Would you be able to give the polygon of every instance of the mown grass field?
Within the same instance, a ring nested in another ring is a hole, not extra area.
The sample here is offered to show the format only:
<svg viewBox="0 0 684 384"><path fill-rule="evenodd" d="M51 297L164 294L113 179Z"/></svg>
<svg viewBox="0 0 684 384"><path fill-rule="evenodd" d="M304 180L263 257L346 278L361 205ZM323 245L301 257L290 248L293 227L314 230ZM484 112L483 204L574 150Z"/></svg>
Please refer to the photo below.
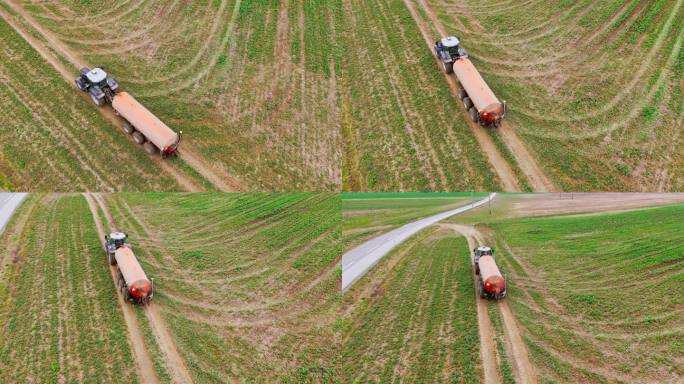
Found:
<svg viewBox="0 0 684 384"><path fill-rule="evenodd" d="M155 302L195 383L244 382L332 382L336 372L332 362L339 347L338 324L341 303L339 293L341 243L339 229L341 220L339 195L331 194L115 194L103 196L117 226L128 231L142 265L148 275L155 278Z"/></svg>
<svg viewBox="0 0 684 384"><path fill-rule="evenodd" d="M480 381L482 376L480 363L478 327L469 253L465 239L450 232L432 228L421 232L396 249L345 294L347 306L343 319L344 341L338 365L340 382L358 383L403 382L435 382L468 383Z"/></svg>
<svg viewBox="0 0 684 384"><path fill-rule="evenodd" d="M83 98L64 82L57 72L44 61L4 20L0 18L0 189L13 190L52 191L99 190L105 191L122 190L173 190L179 188L174 180L160 171L139 148L134 147L119 130L110 124Z"/></svg>
<svg viewBox="0 0 684 384"><path fill-rule="evenodd" d="M293 0L261 0L257 1L225 0L126 2L119 4L96 0L84 2L38 3L30 1L19 2L32 18L57 38L59 42L91 64L103 66L131 93L171 127L184 132L184 146L199 154L214 169L235 177L250 190L338 190L340 184L341 140L336 68L339 64L334 43L338 33L336 21L340 2Z"/></svg>
<svg viewBox="0 0 684 384"><path fill-rule="evenodd" d="M344 238L344 248L348 250L365 240L412 221L455 208L480 199L486 196L486 193L472 193L461 192L457 193L342 193L342 213L344 218L342 226Z"/></svg>
<svg viewBox="0 0 684 384"><path fill-rule="evenodd" d="M411 0L419 10L424 20L430 20L429 10L447 31L460 37L471 58L497 95L508 101L508 122L535 154L548 177L562 190L629 190L666 191L683 189L682 156L682 135L684 124L684 48L684 2L677 0L614 0L598 2L586 0L574 1L469 1L454 3L437 0Z"/></svg>
<svg viewBox="0 0 684 384"><path fill-rule="evenodd" d="M56 383L122 382L138 383L138 379L114 285L104 258L93 220L85 200L80 196L44 195L31 195L15 214L7 230L0 238L2 249L0 253L0 355L0 383L35 382Z"/></svg>
<svg viewBox="0 0 684 384"><path fill-rule="evenodd" d="M684 205L646 209L622 213L542 218L514 219L485 223L490 240L496 248L499 262L509 279L509 302L520 325L532 362L541 383L565 382L609 383L620 382L652 382L669 383L680 382L684 376L682 365L684 358L684 304L682 293L684 273L684 232L681 227Z"/></svg>

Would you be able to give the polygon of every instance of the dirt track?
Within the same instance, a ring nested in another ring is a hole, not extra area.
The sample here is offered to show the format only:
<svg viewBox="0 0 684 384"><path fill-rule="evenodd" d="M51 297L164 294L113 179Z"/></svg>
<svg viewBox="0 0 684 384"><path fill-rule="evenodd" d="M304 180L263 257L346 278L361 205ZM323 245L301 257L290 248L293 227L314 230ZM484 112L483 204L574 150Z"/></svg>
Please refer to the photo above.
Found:
<svg viewBox="0 0 684 384"><path fill-rule="evenodd" d="M192 383L191 376L186 366L175 345L175 343L168 331L165 322L156 306L153 302L143 307L143 309L151 327L158 345L164 356L167 368L175 383ZM86 195L90 202L90 198L92 197L104 214L107 219L109 227L113 229L117 228L104 200L100 194L93 194L91 195ZM126 309L133 310L128 304L120 300L125 305ZM96 215L96 208L93 212L94 216ZM99 231L102 224L98 224Z"/></svg>
<svg viewBox="0 0 684 384"><path fill-rule="evenodd" d="M467 120L468 125L483 151L501 181L502 190L507 191L521 191L518 182L510 166L499 152L495 144L485 131L471 121ZM433 42L429 32L429 28L424 24L410 0L403 0L406 6L412 15L426 42L431 51ZM444 74L451 91L453 97L458 101L458 88L455 77ZM462 105L459 101L457 104Z"/></svg>
<svg viewBox="0 0 684 384"><path fill-rule="evenodd" d="M547 194L528 194L502 197L498 201L510 205L505 215L513 217L532 216L539 216L609 212L613 212L678 203L684 203L684 193L552 193Z"/></svg>
<svg viewBox="0 0 684 384"><path fill-rule="evenodd" d="M507 301L503 300L498 302L505 329L506 345L513 373L518 383L533 384L537 382L533 367L530 361L525 344L522 339L514 316ZM485 372L485 383L497 383L501 381L498 371L498 364L494 352L496 348L494 342L494 331L487 312L486 301L477 296L478 310L478 315L481 343L481 356ZM440 227L450 229L459 233L466 237L469 247L469 251L480 245L484 244L484 238L475 227L455 224L440 224ZM475 284L475 276L473 272L473 278Z"/></svg>
<svg viewBox="0 0 684 384"><path fill-rule="evenodd" d="M0 16L46 60L58 71L67 82L73 86L73 81L77 69L88 66L86 62L75 54L55 36L33 20L25 9L12 0L7 0L6 4L15 12L39 34L46 40L47 45L32 36L23 29L18 21L0 7ZM226 174L219 174L207 164L205 160L195 153L186 141L179 151L179 157L217 188L223 191L237 191L246 189L238 179ZM192 178L182 173L168 162L161 159L156 156L149 156L151 160L176 180L181 187L188 191L195 192L205 189ZM98 108L98 111L116 127L120 127L124 121L110 108ZM67 68L54 54L58 54L71 63L74 69Z"/></svg>
<svg viewBox="0 0 684 384"><path fill-rule="evenodd" d="M537 192L547 192L556 190L552 182L546 177L537 161L530 153L527 148L505 119L499 129L506 145L527 178L532 189ZM520 190L516 179L510 167L500 154L493 141L482 128L468 119L469 125L481 146L500 177L505 191L516 191ZM425 39L428 46L431 51L434 42L430 35L430 30L421 19L410 0L403 0L411 13ZM424 0L420 0L420 4L433 25L441 36L449 35L431 9ZM458 88L455 76L444 75L456 100L458 100L457 94ZM461 107L461 103L457 102Z"/></svg>
<svg viewBox="0 0 684 384"><path fill-rule="evenodd" d="M125 303L121 295L117 295L118 301L124 317L129 336L129 340L137 365L141 382L148 383L159 383L156 373L153 361L145 346L143 335L141 334L137 319L132 307ZM92 213L100 239L103 240L106 233L98 214L98 204L92 196L88 194L83 194ZM115 268L110 266L110 271L114 283L117 280Z"/></svg>

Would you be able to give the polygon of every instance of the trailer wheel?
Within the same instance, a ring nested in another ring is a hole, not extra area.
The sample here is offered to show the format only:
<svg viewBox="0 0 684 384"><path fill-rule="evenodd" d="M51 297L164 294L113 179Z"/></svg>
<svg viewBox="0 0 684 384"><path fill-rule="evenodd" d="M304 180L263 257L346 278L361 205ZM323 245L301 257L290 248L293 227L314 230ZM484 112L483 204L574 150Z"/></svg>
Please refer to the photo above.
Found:
<svg viewBox="0 0 684 384"><path fill-rule="evenodd" d="M148 154L153 155L157 153L158 151L156 146L150 142L148 141L149 142L145 142L143 146L145 150Z"/></svg>
<svg viewBox="0 0 684 384"><path fill-rule="evenodd" d="M132 134L135 130L135 129L128 121L124 121L123 125L122 123L122 128L125 133L128 134Z"/></svg>
<svg viewBox="0 0 684 384"><path fill-rule="evenodd" d="M105 102L104 98L100 99L91 94L91 99L93 102L97 107L101 107L104 106Z"/></svg>
<svg viewBox="0 0 684 384"><path fill-rule="evenodd" d="M473 107L472 106L469 110L469 113L472 121L477 123L478 121L478 114L477 110Z"/></svg>
<svg viewBox="0 0 684 384"><path fill-rule="evenodd" d="M110 253L108 253L108 259L109 265L116 265L116 260L114 256Z"/></svg>
<svg viewBox="0 0 684 384"><path fill-rule="evenodd" d="M472 106L473 108L473 103L471 99L470 98L466 96L467 97L463 98L463 102L466 109L467 110L469 110Z"/></svg>
<svg viewBox="0 0 684 384"><path fill-rule="evenodd" d="M141 144L145 143L145 138L143 134L138 131L134 131L136 132L133 132L132 136L134 140L137 144Z"/></svg>
<svg viewBox="0 0 684 384"><path fill-rule="evenodd" d="M479 265L477 263L475 266L475 271L476 275L479 275L480 271L479 269Z"/></svg>
<svg viewBox="0 0 684 384"><path fill-rule="evenodd" d="M452 74L453 72L453 62L449 63L442 62L443 69L446 74Z"/></svg>
<svg viewBox="0 0 684 384"><path fill-rule="evenodd" d="M462 100L468 96L467 92L462 88L458 91L458 93L459 99Z"/></svg>

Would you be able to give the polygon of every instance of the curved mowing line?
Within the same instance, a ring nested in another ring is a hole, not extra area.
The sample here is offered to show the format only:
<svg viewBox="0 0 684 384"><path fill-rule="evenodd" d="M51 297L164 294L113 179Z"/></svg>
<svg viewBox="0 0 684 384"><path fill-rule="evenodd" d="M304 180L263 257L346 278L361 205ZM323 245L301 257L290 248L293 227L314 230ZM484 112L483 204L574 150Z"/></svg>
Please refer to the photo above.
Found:
<svg viewBox="0 0 684 384"><path fill-rule="evenodd" d="M462 213L481 206L490 202L495 198L496 193L492 193L487 197L479 201L448 211L415 221L367 241L351 250L345 253L342 257L342 269L343 267L341 288L344 292L385 256L397 246L415 234L423 229L449 217Z"/></svg>
<svg viewBox="0 0 684 384"><path fill-rule="evenodd" d="M581 28L577 25L572 23L572 28L564 28L561 23L569 18L575 20L589 13L592 9L589 6L577 15L571 16L572 13L578 5L576 5L566 10L560 17L534 26L534 27L521 32L505 33L485 33L463 28L457 30L469 35L474 40L484 40L492 42L503 40L504 44L497 44L501 47L510 50L511 44L520 44L527 48L526 43L541 39L551 35L560 29L564 35L569 35L575 30ZM541 64L546 62L523 60L502 60L485 56L478 54L477 56L486 61L513 66L526 66L532 64ZM530 32L534 32L537 34L510 40L510 36L522 35ZM550 59L553 59L569 55L566 51L562 51ZM541 28L553 23L552 27L543 29ZM452 17L457 17L453 13L448 12ZM477 21L473 16L468 19L474 19ZM466 16L471 16L471 14L466 14Z"/></svg>
<svg viewBox="0 0 684 384"><path fill-rule="evenodd" d="M130 78L121 78L131 83L138 84L152 84L164 82L175 79L191 71L199 62L209 48L217 33L222 20L224 19L223 14L228 3L227 0L222 1L211 28L210 33L205 42L195 56L184 66L178 70L170 74L153 80L149 80ZM235 4L228 31L226 34L228 37L232 36L233 25L238 15L241 0L237 0ZM223 49L223 44L218 49L214 49L214 54L211 67L214 65ZM145 94L145 96L163 95L181 89L177 87L172 90L169 90L165 93L155 93Z"/></svg>
<svg viewBox="0 0 684 384"><path fill-rule="evenodd" d="M558 117L550 114L540 115L527 109L519 108L515 108L517 112L534 119L553 122L572 122L584 120L597 117L605 113L618 105L628 94L632 93L634 88L647 72L651 66L651 63L665 40L670 34L671 28L674 22L684 0L678 0L658 36L652 48L646 56L630 82L624 86L618 94L614 96L611 101L602 105L602 106L591 111L576 115L572 117Z"/></svg>
<svg viewBox="0 0 684 384"><path fill-rule="evenodd" d="M594 51L590 49L585 50L580 50L581 59L578 59L578 54L572 54L571 62L561 63L547 70L525 69L521 69L514 71L507 70L487 69L480 71L483 73L489 73L511 78L524 79L545 77L569 70L570 69L579 67L583 64L593 62L601 62L610 58L614 54L604 50L600 56L590 56ZM573 49L563 50L561 54L554 57L558 60L571 56L571 54L577 51L579 47L589 47L589 43L609 30L612 24L624 14L628 9L624 6L608 20L593 32L589 32L589 37L580 39L582 45L575 45ZM638 17L640 13L635 13L629 20L625 20L624 24ZM507 40L506 43L509 44L512 42ZM624 4L629 6L629 3ZM577 30L577 27L572 30Z"/></svg>
<svg viewBox="0 0 684 384"><path fill-rule="evenodd" d="M163 23L163 27L160 34L176 25L165 18L166 14L170 14L179 2L181 0L175 0L165 11L165 14L160 17L157 17L154 22L145 24L143 28L136 30L130 31L130 33L109 39L79 39L70 37L59 31L53 31L63 42L74 43L87 46L95 52L98 53L121 53L126 51L119 49L112 49L113 44L122 45L131 40L135 39L144 35L159 25ZM100 49L92 49L99 46L105 46ZM149 43L150 38L144 42ZM80 25L75 28L82 28Z"/></svg>

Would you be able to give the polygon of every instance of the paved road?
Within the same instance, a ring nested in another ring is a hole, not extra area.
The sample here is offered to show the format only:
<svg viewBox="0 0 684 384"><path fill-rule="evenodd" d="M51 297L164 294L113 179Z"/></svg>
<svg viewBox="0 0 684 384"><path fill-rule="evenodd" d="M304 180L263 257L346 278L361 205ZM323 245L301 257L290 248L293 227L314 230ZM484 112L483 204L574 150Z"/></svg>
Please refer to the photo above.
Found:
<svg viewBox="0 0 684 384"><path fill-rule="evenodd" d="M342 276L342 290L344 291L359 279L371 268L393 249L410 237L423 229L449 217L459 214L486 204L496 196L496 193L492 193L488 197L477 202L415 221L374 238L356 247L343 255L342 260L343 269Z"/></svg>
<svg viewBox="0 0 684 384"><path fill-rule="evenodd" d="M26 193L6 193L0 192L0 234L2 234L6 226L15 210L19 207L28 194Z"/></svg>

